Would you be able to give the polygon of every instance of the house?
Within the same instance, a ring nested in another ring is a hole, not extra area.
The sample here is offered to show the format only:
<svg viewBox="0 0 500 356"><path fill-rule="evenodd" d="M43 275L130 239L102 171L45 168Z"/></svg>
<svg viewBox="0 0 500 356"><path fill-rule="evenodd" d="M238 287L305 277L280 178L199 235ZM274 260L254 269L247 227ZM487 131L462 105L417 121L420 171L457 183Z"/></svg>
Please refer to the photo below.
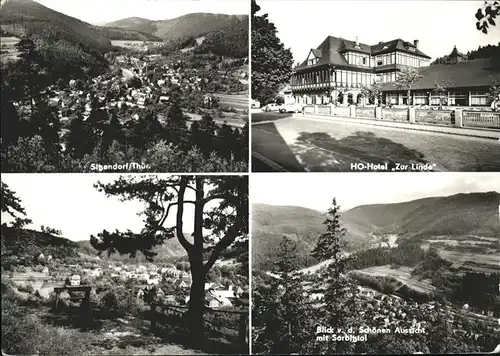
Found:
<svg viewBox="0 0 500 356"><path fill-rule="evenodd" d="M159 98L159 102L162 103L168 102L169 100L169 96L160 96Z"/></svg>
<svg viewBox="0 0 500 356"><path fill-rule="evenodd" d="M182 281L179 283L179 287L182 288L188 288L190 287L190 283L189 285L186 281Z"/></svg>
<svg viewBox="0 0 500 356"><path fill-rule="evenodd" d="M228 286L230 287L226 290L217 289L213 288L214 289L210 288L209 291L210 293L218 298L235 298L235 294L233 288L233 286Z"/></svg>
<svg viewBox="0 0 500 356"><path fill-rule="evenodd" d="M69 279L69 283L67 283L71 286L79 286L81 283L81 277L78 275L72 275Z"/></svg>
<svg viewBox="0 0 500 356"><path fill-rule="evenodd" d="M213 308L222 307L230 307L233 305L230 299L224 296L221 296L214 292L216 291L209 291L206 296L206 301L209 307Z"/></svg>
<svg viewBox="0 0 500 356"><path fill-rule="evenodd" d="M147 284L150 285L158 285L160 283L160 279L159 276L155 276L157 277L151 277L147 279Z"/></svg>
<svg viewBox="0 0 500 356"><path fill-rule="evenodd" d="M244 292L244 290L240 287L238 287L235 292L236 297L239 297L237 298L241 297Z"/></svg>

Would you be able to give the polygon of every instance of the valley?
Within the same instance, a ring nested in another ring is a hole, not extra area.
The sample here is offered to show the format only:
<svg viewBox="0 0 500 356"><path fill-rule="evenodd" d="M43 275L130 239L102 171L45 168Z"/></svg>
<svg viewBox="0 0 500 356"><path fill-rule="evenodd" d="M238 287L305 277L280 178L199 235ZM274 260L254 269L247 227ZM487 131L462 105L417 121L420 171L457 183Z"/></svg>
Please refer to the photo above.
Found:
<svg viewBox="0 0 500 356"><path fill-rule="evenodd" d="M137 167L134 171L214 172L247 171L248 165L248 57L248 15L238 15L193 13L162 21L132 18L101 26L95 26L30 0L11 0L3 5L0 23L2 42L2 115L15 129L3 134L2 159L4 172L94 172L96 167ZM30 145L36 145L37 159L29 158ZM23 79L28 86L22 89Z"/></svg>
<svg viewBox="0 0 500 356"><path fill-rule="evenodd" d="M498 294L498 280L500 276L500 222L498 211L500 204L500 193L491 191L486 193L472 193L421 199L402 203L361 206L339 213L339 226L346 229L341 245L343 252L336 258L318 260L310 256L325 228L321 226L326 214L297 206L254 205L253 240L254 286L259 294L266 284L286 284L286 273L281 271L284 238L294 247L291 256L298 268L293 272L296 288L301 288L303 297L313 310L323 310L328 293L328 276L336 270L335 265L343 261L346 271L342 277L351 280L357 291L345 291L347 297L355 300L359 314L355 319L363 326L394 329L398 327L424 328L429 331L438 328L450 328L452 334L460 340L461 350L493 350L500 342L498 320L500 316L500 298ZM258 325L266 319L258 319L255 331L260 335L263 331ZM445 318L447 326L437 326L441 317ZM302 313L315 313L304 306ZM432 337L428 331L427 339L430 344ZM414 349L409 350L420 351L424 346ZM407 340L399 340L406 345ZM372 342L377 342L374 336Z"/></svg>

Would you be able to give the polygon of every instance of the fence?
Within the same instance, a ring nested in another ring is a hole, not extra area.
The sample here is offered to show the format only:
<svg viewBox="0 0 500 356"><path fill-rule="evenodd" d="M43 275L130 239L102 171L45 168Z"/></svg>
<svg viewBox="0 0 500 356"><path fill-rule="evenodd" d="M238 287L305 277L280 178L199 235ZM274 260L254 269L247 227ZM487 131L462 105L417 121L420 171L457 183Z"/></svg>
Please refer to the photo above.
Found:
<svg viewBox="0 0 500 356"><path fill-rule="evenodd" d="M351 114L350 107L334 107L333 111L333 115L338 116L342 116L349 117Z"/></svg>
<svg viewBox="0 0 500 356"><path fill-rule="evenodd" d="M454 125L454 111L449 110L445 111L429 110L415 110L415 122L432 123L446 125Z"/></svg>
<svg viewBox="0 0 500 356"><path fill-rule="evenodd" d="M357 107L356 112L356 117L363 118L372 118L372 119L376 117L375 110L375 108L369 108L361 107Z"/></svg>
<svg viewBox="0 0 500 356"><path fill-rule="evenodd" d="M331 115L332 113L331 106L327 105L321 105L317 106L317 114L320 115Z"/></svg>
<svg viewBox="0 0 500 356"><path fill-rule="evenodd" d="M237 310L233 309L227 309L211 308L205 307L204 315L205 327L209 333L219 336L223 336L238 347L243 349L247 349L249 344L249 309L245 308ZM151 304L151 328L154 329L158 326L158 314L162 315L173 316L177 320L178 324L183 324L182 318L184 314L188 309L188 306L172 305L159 305Z"/></svg>
<svg viewBox="0 0 500 356"><path fill-rule="evenodd" d="M325 105L308 105L303 108L303 114L310 114L330 116L352 117L374 119L380 119L390 121L417 123L437 124L442 125L462 127L479 127L500 130L500 112L493 112L485 111L456 109L452 110L427 110L412 108L405 108L357 107L348 107ZM414 111L414 116L410 113Z"/></svg>
<svg viewBox="0 0 500 356"><path fill-rule="evenodd" d="M304 114L315 114L315 106L304 106L303 111Z"/></svg>
<svg viewBox="0 0 500 356"><path fill-rule="evenodd" d="M500 129L500 112L490 112L468 111L464 111L462 118L464 126L468 126L488 128Z"/></svg>
<svg viewBox="0 0 500 356"><path fill-rule="evenodd" d="M382 111L382 118L383 120L404 121L404 122L408 121L408 109L397 109L391 108L393 109L387 108L383 108Z"/></svg>

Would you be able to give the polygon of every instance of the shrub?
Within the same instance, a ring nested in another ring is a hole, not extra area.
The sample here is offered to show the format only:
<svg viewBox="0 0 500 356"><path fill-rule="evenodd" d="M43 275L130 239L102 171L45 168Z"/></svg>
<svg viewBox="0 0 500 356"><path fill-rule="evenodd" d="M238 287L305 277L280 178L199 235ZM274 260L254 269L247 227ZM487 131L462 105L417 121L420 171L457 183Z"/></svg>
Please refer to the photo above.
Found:
<svg viewBox="0 0 500 356"><path fill-rule="evenodd" d="M15 300L7 298L2 300L2 334L1 347L3 351L9 354L37 354L41 356L68 355L81 355L88 351L91 347L91 341L89 337L84 337L76 331L53 327L41 324L35 315L26 315L24 311Z"/></svg>
<svg viewBox="0 0 500 356"><path fill-rule="evenodd" d="M26 284L28 285L19 286L17 289L21 292L23 292L30 293L30 294L34 292L34 289L32 285L30 284Z"/></svg>

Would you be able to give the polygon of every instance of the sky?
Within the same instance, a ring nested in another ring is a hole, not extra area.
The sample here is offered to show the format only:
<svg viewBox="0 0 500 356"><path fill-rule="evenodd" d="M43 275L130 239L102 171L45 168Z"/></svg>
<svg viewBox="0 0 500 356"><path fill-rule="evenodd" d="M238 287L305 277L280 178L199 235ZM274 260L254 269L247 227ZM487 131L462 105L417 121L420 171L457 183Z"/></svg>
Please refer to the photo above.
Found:
<svg viewBox="0 0 500 356"><path fill-rule="evenodd" d="M365 204L390 203L404 202L426 197L446 196L459 193L496 191L500 193L500 173L403 173L399 174L389 173L342 173L326 174L304 173L252 174L250 182L250 195L252 204L258 203L274 205L284 205L299 206L321 211L326 211L335 197L343 211Z"/></svg>
<svg viewBox="0 0 500 356"><path fill-rule="evenodd" d="M95 25L101 25L118 20L131 17L139 17L154 20L162 20L175 18L186 14L202 12L235 15L249 14L250 0L35 0L40 4L67 15Z"/></svg>
<svg viewBox="0 0 500 356"><path fill-rule="evenodd" d="M107 197L92 186L97 182L111 183L121 175L117 174L100 174L2 174L2 182L9 186L21 200L28 216L34 223L26 227L39 230L41 225L57 229L62 231L62 236L74 241L81 240L89 240L91 234L95 235L105 229L109 231L124 231L128 229L138 233L143 226L142 217L136 216L144 207L143 203L136 201L121 202L115 197ZM192 204L187 204L184 210L184 232L193 233L193 222L194 210ZM166 226L173 226L175 221L176 208L172 207ZM193 194L189 189L184 198L191 199ZM6 221L6 216L2 213L2 222Z"/></svg>
<svg viewBox="0 0 500 356"><path fill-rule="evenodd" d="M475 14L485 1L401 1L389 0L383 1L353 0L349 1L315 0L302 1L298 0L256 0L261 9L259 15L268 13L270 21L276 25L279 36L286 48L291 48L295 62L305 60L311 48L317 48L327 36L341 37L353 41L358 37L359 42L370 45L399 38L409 42L419 39L419 49L434 59L450 53L455 45L460 52L476 49L479 45L496 44L500 43L500 23L490 29L487 35L477 30Z"/></svg>

